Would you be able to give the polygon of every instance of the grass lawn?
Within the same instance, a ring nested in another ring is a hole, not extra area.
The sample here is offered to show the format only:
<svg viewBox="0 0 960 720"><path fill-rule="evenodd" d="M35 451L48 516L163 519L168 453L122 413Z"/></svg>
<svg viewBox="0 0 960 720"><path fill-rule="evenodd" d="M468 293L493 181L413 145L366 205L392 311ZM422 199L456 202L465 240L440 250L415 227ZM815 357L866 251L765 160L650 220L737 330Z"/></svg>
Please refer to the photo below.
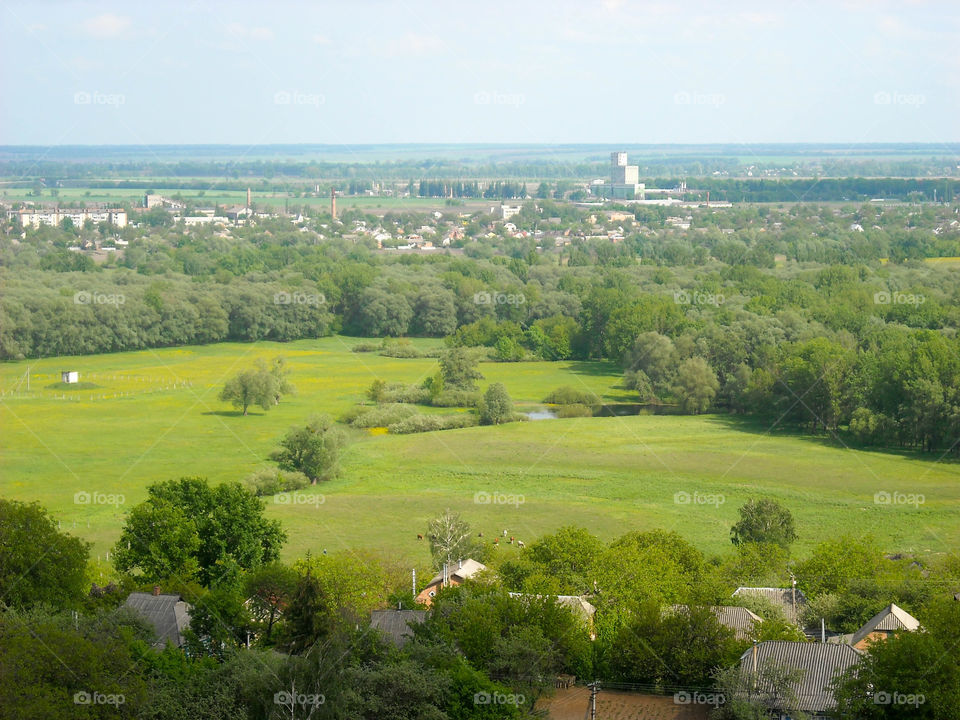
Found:
<svg viewBox="0 0 960 720"><path fill-rule="evenodd" d="M427 547L415 539L430 517L447 506L459 510L487 537L503 530L526 541L565 524L581 524L606 539L631 529L674 528L707 552L724 552L738 505L761 494L783 501L797 516L800 552L841 533L874 534L889 551L936 553L956 548L960 540L960 464L917 455L849 450L828 440L778 432L721 415L693 417L647 416L551 420L402 436L352 431L341 478L306 491L320 500L287 505L268 502L268 515L282 519L289 533L287 558L322 549L385 548L419 562L427 559ZM390 358L349 352L356 339L338 337L287 343L226 344L0 364L0 495L45 504L64 527L94 542L94 556L101 554L117 539L125 510L143 499L149 483L185 475L202 475L214 481L238 480L262 465L284 429L316 411L338 415L360 400L374 378L415 383L434 371L436 361ZM608 403L629 400L613 363L539 362L481 365L486 383L502 381L522 410L537 407L550 390L564 384L590 389ZM282 353L288 360L297 393L266 413L256 408L245 418L216 398L225 378L237 370ZM923 494L923 504L876 504L877 492ZM82 382L98 386L70 390L59 384L61 370L78 370ZM518 504L475 503L478 492L514 496ZM92 502L76 502L76 493L90 493ZM110 495L123 495L124 504L107 504ZM419 346L435 346L438 341L417 340Z"/></svg>

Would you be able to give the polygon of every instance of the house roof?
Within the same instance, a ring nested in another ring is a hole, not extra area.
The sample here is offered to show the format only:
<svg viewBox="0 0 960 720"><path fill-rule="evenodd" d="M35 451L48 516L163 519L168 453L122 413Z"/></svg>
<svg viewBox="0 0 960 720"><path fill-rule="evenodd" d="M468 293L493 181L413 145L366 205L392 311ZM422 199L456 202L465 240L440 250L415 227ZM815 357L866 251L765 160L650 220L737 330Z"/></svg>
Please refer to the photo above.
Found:
<svg viewBox="0 0 960 720"><path fill-rule="evenodd" d="M737 639L744 639L748 638L755 624L764 620L748 609L743 607L735 606L711 606L710 610L714 613L719 623L733 630ZM689 605L671 605L669 610L676 611L689 610Z"/></svg>
<svg viewBox="0 0 960 720"><path fill-rule="evenodd" d="M161 648L165 647L168 641L178 647L184 644L184 631L189 625L189 617L190 605L182 600L179 594L164 594L154 595L150 593L134 592L129 595L125 602L125 607L129 608L144 618L153 625L155 632L154 647Z"/></svg>
<svg viewBox="0 0 960 720"><path fill-rule="evenodd" d="M858 662L863 653L848 645L820 643L775 641L758 643L744 652L740 659L740 673L752 673L755 665L758 670L765 664L802 671L802 677L792 686L799 705L798 709L808 712L819 712L831 709L836 705L830 685L836 675Z"/></svg>
<svg viewBox="0 0 960 720"><path fill-rule="evenodd" d="M479 562L471 559L461 561L456 567L448 567L448 574L450 578L456 578L462 581L471 577L478 572L486 569L486 566ZM444 574L440 572L432 579L428 585L432 585L441 582Z"/></svg>
<svg viewBox="0 0 960 720"><path fill-rule="evenodd" d="M916 631L920 626L919 621L897 605L891 604L885 608L866 623L856 632L851 636L850 643L856 645L871 633L877 631L895 631L899 630Z"/></svg>
<svg viewBox="0 0 960 720"><path fill-rule="evenodd" d="M396 646L401 647L413 636L412 625L423 623L426 617L426 611L420 610L384 610L380 611L372 611L370 628L382 631Z"/></svg>
<svg viewBox="0 0 960 720"><path fill-rule="evenodd" d="M783 609L786 619L794 623L799 624L799 614L806 604L806 598L802 590L791 588L747 587L740 587L732 595L737 596L747 596L760 597L768 600Z"/></svg>

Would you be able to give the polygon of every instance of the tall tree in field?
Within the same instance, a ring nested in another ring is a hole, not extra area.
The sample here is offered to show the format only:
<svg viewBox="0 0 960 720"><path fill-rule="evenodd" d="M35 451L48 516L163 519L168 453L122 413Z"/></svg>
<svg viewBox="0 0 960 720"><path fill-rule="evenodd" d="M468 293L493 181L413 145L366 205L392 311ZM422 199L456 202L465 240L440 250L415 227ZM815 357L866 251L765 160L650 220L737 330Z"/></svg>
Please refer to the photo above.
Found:
<svg viewBox="0 0 960 720"><path fill-rule="evenodd" d="M220 400L229 402L235 407L242 410L242 415L247 416L249 407L256 405L266 411L278 403L283 392L282 387L287 384L282 374L282 366L275 365L273 369L269 369L261 362L257 367L239 372L227 381L219 396Z"/></svg>
<svg viewBox="0 0 960 720"><path fill-rule="evenodd" d="M513 403L503 383L493 383L486 391L478 407L481 424L487 425L508 422L513 415Z"/></svg>
<svg viewBox="0 0 960 720"><path fill-rule="evenodd" d="M469 524L458 514L448 509L429 522L427 529L431 552L436 567L441 568L445 564L450 565L459 560L469 556L473 548L472 537Z"/></svg>
<svg viewBox="0 0 960 720"><path fill-rule="evenodd" d="M332 419L325 415L310 416L306 425L291 427L281 441L280 446L271 456L283 469L302 472L314 483L335 477L339 469L339 457L346 440L344 433L335 426Z"/></svg>
<svg viewBox="0 0 960 720"><path fill-rule="evenodd" d="M473 353L468 348L455 348L444 353L440 360L440 366L445 386L453 389L476 390L476 380L483 377L477 367L478 363Z"/></svg>
<svg viewBox="0 0 960 720"><path fill-rule="evenodd" d="M731 529L731 541L736 545L747 543L768 543L778 545L786 549L797 539L792 515L789 510L773 500L763 499L761 500L751 500L739 508L740 519Z"/></svg>

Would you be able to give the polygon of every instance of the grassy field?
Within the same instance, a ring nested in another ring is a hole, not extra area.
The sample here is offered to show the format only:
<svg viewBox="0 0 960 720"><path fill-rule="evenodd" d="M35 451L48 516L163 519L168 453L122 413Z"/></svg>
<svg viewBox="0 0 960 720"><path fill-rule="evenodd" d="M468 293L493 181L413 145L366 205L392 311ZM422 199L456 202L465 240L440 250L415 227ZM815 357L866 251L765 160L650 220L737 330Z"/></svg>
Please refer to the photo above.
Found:
<svg viewBox="0 0 960 720"><path fill-rule="evenodd" d="M738 505L762 494L783 501L797 516L801 551L841 533L874 534L888 550L937 554L960 544L960 465L914 455L855 451L822 439L775 433L723 416L636 416L542 421L404 436L352 431L340 478L306 492L313 499L294 504L268 503L268 515L282 519L290 535L286 557L324 549L385 548L422 562L428 549L415 539L429 518L445 507L455 508L488 537L502 530L527 541L564 524L581 524L606 539L628 530L661 527L679 531L707 552L724 552ZM350 337L288 343L231 344L23 362L0 365L0 495L44 503L66 528L94 542L94 555L102 554L117 538L125 510L143 499L148 483L186 475L202 475L214 481L240 479L262 465L284 429L316 411L338 415L360 400L374 378L415 383L434 370L435 361L394 359L350 352ZM483 364L484 384L501 380L521 407L534 409L551 389L564 384L590 389L609 402L630 400L610 363ZM297 393L268 412L242 417L216 398L224 379L237 370L280 353L288 359ZM876 504L877 492L923 494L923 504ZM60 370L79 370L84 389L67 390L60 383ZM522 504L475 503L477 493L512 495Z"/></svg>

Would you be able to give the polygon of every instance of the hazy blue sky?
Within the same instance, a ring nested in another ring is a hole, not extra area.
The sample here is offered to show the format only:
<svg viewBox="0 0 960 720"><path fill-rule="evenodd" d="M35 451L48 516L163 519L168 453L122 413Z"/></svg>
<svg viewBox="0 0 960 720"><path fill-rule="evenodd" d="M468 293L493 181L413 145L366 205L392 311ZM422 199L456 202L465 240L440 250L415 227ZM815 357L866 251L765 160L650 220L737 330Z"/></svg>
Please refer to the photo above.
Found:
<svg viewBox="0 0 960 720"><path fill-rule="evenodd" d="M528 142L616 143L957 141L960 134L960 2L681 2L577 1L382 2L351 0L336 2L33 2L5 2L0 15L0 144Z"/></svg>

